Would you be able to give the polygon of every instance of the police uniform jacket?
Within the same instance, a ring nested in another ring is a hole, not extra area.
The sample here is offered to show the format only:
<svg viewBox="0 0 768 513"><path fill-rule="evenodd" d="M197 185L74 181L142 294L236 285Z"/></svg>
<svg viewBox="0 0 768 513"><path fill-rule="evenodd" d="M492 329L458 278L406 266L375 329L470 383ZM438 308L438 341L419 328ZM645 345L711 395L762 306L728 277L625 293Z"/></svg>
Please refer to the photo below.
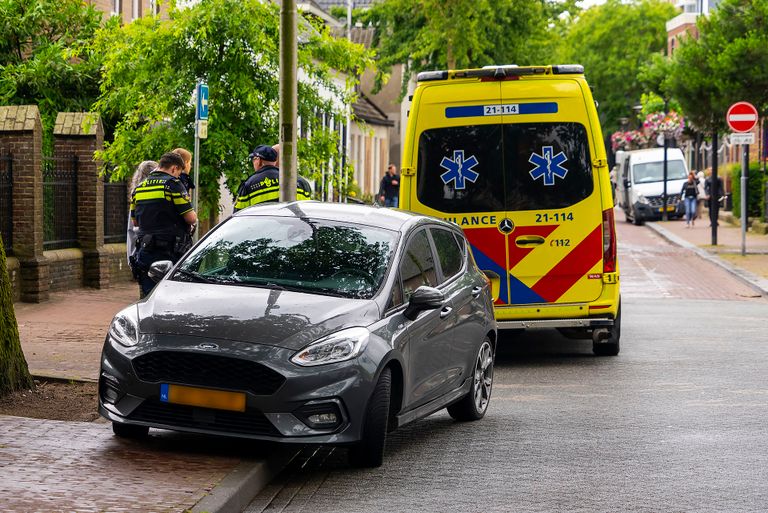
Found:
<svg viewBox="0 0 768 513"><path fill-rule="evenodd" d="M276 166L267 165L252 175L240 186L234 208L236 212L249 206L269 202L279 202L279 170ZM308 181L299 175L297 178L297 192L296 196L297 200L307 200L311 199L311 187Z"/></svg>
<svg viewBox="0 0 768 513"><path fill-rule="evenodd" d="M146 235L157 235L171 240L177 236L189 233L189 227L182 216L192 210L191 200L183 184L170 174L157 170L151 173L144 182L137 186L133 193L130 207L131 217L137 221L139 228L139 237Z"/></svg>

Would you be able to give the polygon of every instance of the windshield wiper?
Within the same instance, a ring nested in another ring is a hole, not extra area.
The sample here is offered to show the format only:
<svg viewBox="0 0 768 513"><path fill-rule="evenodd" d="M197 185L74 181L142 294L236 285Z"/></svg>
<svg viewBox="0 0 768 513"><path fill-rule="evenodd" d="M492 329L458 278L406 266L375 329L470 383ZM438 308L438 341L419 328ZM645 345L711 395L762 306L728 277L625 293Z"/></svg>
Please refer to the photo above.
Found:
<svg viewBox="0 0 768 513"><path fill-rule="evenodd" d="M180 274L186 277L193 279L194 281L206 283L217 283L217 280L212 279L205 276L197 272L180 268L176 270L175 274Z"/></svg>

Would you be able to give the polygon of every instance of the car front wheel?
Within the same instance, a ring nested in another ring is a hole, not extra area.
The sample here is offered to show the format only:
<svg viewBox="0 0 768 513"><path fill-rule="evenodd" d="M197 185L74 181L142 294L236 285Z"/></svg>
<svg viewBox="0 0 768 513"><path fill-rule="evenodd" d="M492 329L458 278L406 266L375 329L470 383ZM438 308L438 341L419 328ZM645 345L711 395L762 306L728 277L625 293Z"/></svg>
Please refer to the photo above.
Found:
<svg viewBox="0 0 768 513"><path fill-rule="evenodd" d="M447 408L449 415L457 421L472 421L481 419L486 413L489 403L492 389L493 379L494 356L489 338L486 337L478 352L475 362L474 371L472 378L472 386L468 394L458 401Z"/></svg>
<svg viewBox="0 0 768 513"><path fill-rule="evenodd" d="M358 467L380 467L383 460L389 415L391 391L391 371L388 367L382 371L369 402L364 422L362 438L358 443L349 449L349 459L351 464Z"/></svg>

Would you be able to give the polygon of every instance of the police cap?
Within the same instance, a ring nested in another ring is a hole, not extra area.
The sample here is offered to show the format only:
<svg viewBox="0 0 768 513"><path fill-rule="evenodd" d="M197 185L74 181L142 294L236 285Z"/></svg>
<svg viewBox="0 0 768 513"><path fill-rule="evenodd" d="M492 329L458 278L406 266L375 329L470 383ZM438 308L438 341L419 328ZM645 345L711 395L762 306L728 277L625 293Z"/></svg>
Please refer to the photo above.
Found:
<svg viewBox="0 0 768 513"><path fill-rule="evenodd" d="M259 145L250 153L249 158L252 160L258 157L265 161L269 162L273 162L277 161L278 156L276 151L270 146L264 145Z"/></svg>

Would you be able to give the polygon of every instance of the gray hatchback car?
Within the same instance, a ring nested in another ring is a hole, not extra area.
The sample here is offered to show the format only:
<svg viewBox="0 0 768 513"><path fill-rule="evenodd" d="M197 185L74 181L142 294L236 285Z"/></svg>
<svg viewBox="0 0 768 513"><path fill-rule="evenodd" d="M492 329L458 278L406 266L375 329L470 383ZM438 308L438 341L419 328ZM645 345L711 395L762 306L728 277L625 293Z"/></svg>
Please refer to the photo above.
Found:
<svg viewBox="0 0 768 513"><path fill-rule="evenodd" d="M145 437L150 427L294 443L324 443L350 446L350 462L364 467L381 465L387 432L446 407L456 420L476 420L484 417L491 395L496 336L490 280L476 267L460 228L440 220L395 210L304 201L247 208L219 225L177 263L156 262L152 269L159 281L149 297L118 312L111 324L103 348L99 386L99 412L112 423L116 436Z"/></svg>

